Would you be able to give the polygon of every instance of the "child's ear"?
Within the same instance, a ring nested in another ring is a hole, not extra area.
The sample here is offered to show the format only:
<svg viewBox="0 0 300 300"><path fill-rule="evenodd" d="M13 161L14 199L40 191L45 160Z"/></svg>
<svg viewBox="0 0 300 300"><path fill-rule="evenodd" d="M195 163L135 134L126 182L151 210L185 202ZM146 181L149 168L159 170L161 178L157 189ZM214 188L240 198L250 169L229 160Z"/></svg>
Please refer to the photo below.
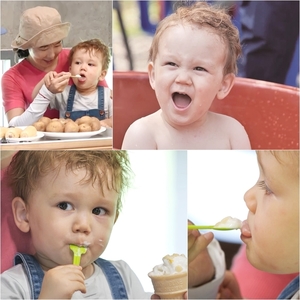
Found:
<svg viewBox="0 0 300 300"><path fill-rule="evenodd" d="M27 215L27 207L23 199L19 197L15 197L12 202L12 207L14 218L15 223L19 229L23 232L29 232L30 228Z"/></svg>
<svg viewBox="0 0 300 300"><path fill-rule="evenodd" d="M107 70L102 70L102 71L98 79L99 81L103 81L104 80L107 73Z"/></svg>
<svg viewBox="0 0 300 300"><path fill-rule="evenodd" d="M148 75L150 84L153 90L155 90L155 80L154 67L153 62L149 62L148 65Z"/></svg>
<svg viewBox="0 0 300 300"><path fill-rule="evenodd" d="M225 75L222 82L221 86L216 96L218 100L219 99L222 99L226 97L230 91L234 83L235 75L232 73L228 73L230 74Z"/></svg>

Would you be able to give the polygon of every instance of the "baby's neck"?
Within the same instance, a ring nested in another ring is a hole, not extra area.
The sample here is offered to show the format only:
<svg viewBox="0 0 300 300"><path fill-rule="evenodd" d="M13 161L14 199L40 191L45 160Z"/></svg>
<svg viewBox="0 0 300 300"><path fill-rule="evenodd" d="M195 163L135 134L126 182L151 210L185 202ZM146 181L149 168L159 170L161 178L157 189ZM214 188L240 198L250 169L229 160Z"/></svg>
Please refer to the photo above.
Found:
<svg viewBox="0 0 300 300"><path fill-rule="evenodd" d="M83 88L78 88L76 85L76 88L77 92L81 94L82 95L87 96L92 94L95 93L96 89L97 91L97 86L95 87L85 88L81 89Z"/></svg>

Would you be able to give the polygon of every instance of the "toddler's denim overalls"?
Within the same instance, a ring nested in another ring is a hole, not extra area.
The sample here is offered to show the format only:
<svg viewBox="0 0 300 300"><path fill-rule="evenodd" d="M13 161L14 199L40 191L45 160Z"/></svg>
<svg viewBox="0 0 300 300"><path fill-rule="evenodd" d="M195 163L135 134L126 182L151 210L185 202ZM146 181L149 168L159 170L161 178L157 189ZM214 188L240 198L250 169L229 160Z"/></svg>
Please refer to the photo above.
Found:
<svg viewBox="0 0 300 300"><path fill-rule="evenodd" d="M43 279L44 273L40 265L37 260L33 256L21 253L17 253L14 260L15 265L23 263L26 272L30 283L31 295L32 299L38 299L40 292ZM108 282L113 298L114 299L128 299L126 289L122 278L120 274L114 265L110 262L104 259L98 258L95 262L102 270Z"/></svg>
<svg viewBox="0 0 300 300"><path fill-rule="evenodd" d="M66 118L70 118L74 121L83 116L88 116L95 117L101 120L105 119L104 100L104 88L103 86L99 86L97 87L98 93L98 109L93 109L85 111L72 111L73 107L76 90L76 86L72 85L69 92L67 103L67 107L65 115Z"/></svg>

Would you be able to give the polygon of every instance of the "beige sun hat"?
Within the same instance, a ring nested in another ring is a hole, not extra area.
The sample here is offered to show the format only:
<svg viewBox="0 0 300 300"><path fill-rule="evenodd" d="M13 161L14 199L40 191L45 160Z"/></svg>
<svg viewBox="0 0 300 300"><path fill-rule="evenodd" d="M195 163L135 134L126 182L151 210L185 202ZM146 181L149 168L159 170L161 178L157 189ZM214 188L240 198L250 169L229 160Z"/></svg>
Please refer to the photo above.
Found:
<svg viewBox="0 0 300 300"><path fill-rule="evenodd" d="M36 6L38 7L31 8L24 11L22 15L20 20L19 31L18 35L11 45L14 50L20 49L24 50L32 48L51 44L62 40L68 35L71 23L65 22L67 23L62 23L60 15L56 9L48 7Z"/></svg>

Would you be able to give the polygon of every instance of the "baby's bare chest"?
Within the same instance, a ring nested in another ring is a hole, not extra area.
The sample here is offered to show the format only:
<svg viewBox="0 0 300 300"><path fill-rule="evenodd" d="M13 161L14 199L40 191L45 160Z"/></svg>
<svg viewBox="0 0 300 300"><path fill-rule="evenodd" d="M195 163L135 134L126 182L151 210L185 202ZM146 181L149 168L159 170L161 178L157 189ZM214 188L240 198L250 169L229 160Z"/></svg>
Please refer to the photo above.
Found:
<svg viewBox="0 0 300 300"><path fill-rule="evenodd" d="M222 130L215 129L211 128L199 128L196 130L178 130L174 128L170 128L164 127L158 131L155 135L156 144L158 149L172 149L176 150L195 149L206 149L215 150L222 149L226 150L231 148L229 135Z"/></svg>

